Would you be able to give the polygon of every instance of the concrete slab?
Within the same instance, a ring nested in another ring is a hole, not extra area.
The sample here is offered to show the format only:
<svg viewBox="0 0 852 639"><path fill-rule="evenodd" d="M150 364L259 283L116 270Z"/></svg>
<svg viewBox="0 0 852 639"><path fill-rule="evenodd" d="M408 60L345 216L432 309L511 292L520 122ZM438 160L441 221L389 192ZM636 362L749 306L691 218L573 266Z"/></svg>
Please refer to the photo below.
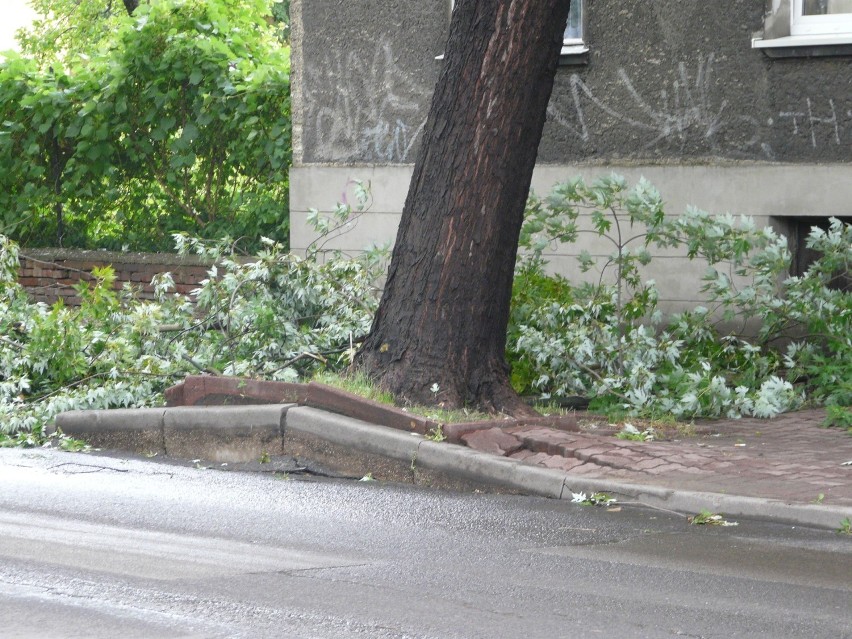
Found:
<svg viewBox="0 0 852 639"><path fill-rule="evenodd" d="M416 455L419 444L425 440L422 436L368 423L363 421L309 407L295 407L286 412L285 433L293 431L320 437L341 445L361 451L383 455L399 460L409 461Z"/></svg>
<svg viewBox="0 0 852 639"><path fill-rule="evenodd" d="M170 456L185 458L200 458L217 462L248 462L264 454L275 455L283 454L282 443L282 426L286 413L294 404L272 404L266 405L204 407L177 407L164 411L163 434L165 453Z"/></svg>
<svg viewBox="0 0 852 639"><path fill-rule="evenodd" d="M163 408L137 408L128 409L69 411L59 414L55 420L55 426L67 435L84 440L95 448L126 450L139 453L152 453L165 454L163 434L164 416L168 409Z"/></svg>

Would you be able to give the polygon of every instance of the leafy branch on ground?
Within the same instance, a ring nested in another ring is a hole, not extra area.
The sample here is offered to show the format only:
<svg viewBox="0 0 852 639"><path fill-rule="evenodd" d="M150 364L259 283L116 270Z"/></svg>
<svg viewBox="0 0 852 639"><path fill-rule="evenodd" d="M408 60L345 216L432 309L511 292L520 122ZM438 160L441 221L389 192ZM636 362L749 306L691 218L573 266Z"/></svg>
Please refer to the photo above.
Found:
<svg viewBox="0 0 852 639"><path fill-rule="evenodd" d="M714 217L693 209L678 218L665 216L660 195L644 180L629 190L623 179L613 176L588 186L578 179L557 187L547 200L531 199L518 263L508 347L513 380L519 392L557 398L580 395L592 398L592 410L631 419L631 424L650 424L648 428L623 429L624 437L656 437L673 418L752 415L770 417L808 401L827 405L827 423L849 428L852 392L852 293L831 286L838 276L848 277L852 260L852 227L833 220L828 230L813 229L807 242L820 256L802 276L787 276L790 256L785 239L770 229L756 229L748 218ZM63 410L159 405L163 389L193 372L293 381L316 379L334 384L372 386L362 377L348 375L354 352L372 324L388 250L374 247L352 257L326 249L326 240L349 227L370 206L369 185L354 182L355 204L342 204L330 214L308 217L320 238L302 258L271 239L262 238L255 256L243 255L231 239L209 241L178 233L174 238L179 252L197 254L211 263L207 278L189 295L176 294L169 273L154 278L155 301L143 301L131 286L116 292L111 268L93 270L94 282L79 284L80 307L33 303L17 281L18 247L0 236L0 431L8 437L43 437L41 429ZM641 277L652 251L664 248L707 263L703 289L709 305L664 318L657 306L656 284ZM599 261L581 252L581 266L595 278L574 284L546 271L545 248L579 236L580 211L615 252ZM433 407L406 407L440 423L481 420L487 416L470 411L446 412ZM352 391L391 404L394 399L375 387ZM721 326L757 326L754 337ZM432 393L440 405L441 390L435 383ZM618 277L606 279L613 267Z"/></svg>
<svg viewBox="0 0 852 639"><path fill-rule="evenodd" d="M592 493L590 496L585 493L572 493L572 498L571 503L589 506L610 506L616 504L617 500L606 493L600 492Z"/></svg>
<svg viewBox="0 0 852 639"><path fill-rule="evenodd" d="M83 440L71 437L65 434L59 428L49 433L41 426L29 431L20 431L10 434L0 432L0 448L33 448L37 447L48 448L55 448L68 452L89 452L93 450L91 446Z"/></svg>
<svg viewBox="0 0 852 639"><path fill-rule="evenodd" d="M672 416L682 418L750 415L769 418L809 401L828 405L829 423L848 426L852 389L852 293L832 284L849 279L852 260L852 227L833 218L827 230L813 228L805 243L819 255L802 276L789 276L791 257L786 238L769 228L758 229L751 218L709 214L692 207L676 218L666 215L661 195L644 179L630 189L623 178L613 175L588 184L579 178L557 185L546 199L531 196L521 237L522 253L517 266L513 307L507 346L514 386L520 393L541 393L546 397L591 396L590 411L649 417ZM658 306L659 294L655 281L642 277L657 252L706 264L701 289L707 304L665 318ZM584 281L572 282L547 272L547 254L560 246L564 252L577 254ZM612 248L598 257L572 246L580 236L594 236Z"/></svg>
<svg viewBox="0 0 852 639"><path fill-rule="evenodd" d="M688 517L688 522L693 525L702 525L728 527L737 526L738 522L733 522L725 519L723 515L706 510L702 510L701 512L695 515Z"/></svg>
<svg viewBox="0 0 852 639"><path fill-rule="evenodd" d="M213 265L198 289L188 296L174 293L172 278L166 273L154 279L156 301L142 301L131 287L113 291L114 274L111 268L94 270L95 282L79 284L80 307L33 303L17 281L18 255L16 244L0 235L0 384L0 433L42 435L43 427L64 410L161 405L163 389L189 374L204 370L229 375L289 381L304 379L321 369L343 369L350 364L353 345L367 333L378 301L378 283L385 272L386 249L371 249L354 258L334 253L321 258L314 253L302 258L288 252L280 244L264 238L263 247L251 260L235 253L234 243L227 240L210 242L179 235L175 238L180 252L192 252L208 259Z"/></svg>

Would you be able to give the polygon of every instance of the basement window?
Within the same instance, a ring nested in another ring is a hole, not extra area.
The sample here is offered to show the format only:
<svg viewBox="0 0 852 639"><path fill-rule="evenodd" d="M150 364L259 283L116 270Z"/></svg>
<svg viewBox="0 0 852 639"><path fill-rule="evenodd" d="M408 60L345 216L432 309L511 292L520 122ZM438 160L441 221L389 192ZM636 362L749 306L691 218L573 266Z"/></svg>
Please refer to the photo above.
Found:
<svg viewBox="0 0 852 639"><path fill-rule="evenodd" d="M830 217L814 217L810 216L786 217L775 218L778 228L787 238L792 257L790 269L790 276L803 276L810 266L819 256L818 252L806 246L806 240L814 226L828 231L830 221ZM829 288L846 291L852 291L852 273L847 272L837 274L829 284ZM838 219L845 224L852 224L852 217L839 217Z"/></svg>

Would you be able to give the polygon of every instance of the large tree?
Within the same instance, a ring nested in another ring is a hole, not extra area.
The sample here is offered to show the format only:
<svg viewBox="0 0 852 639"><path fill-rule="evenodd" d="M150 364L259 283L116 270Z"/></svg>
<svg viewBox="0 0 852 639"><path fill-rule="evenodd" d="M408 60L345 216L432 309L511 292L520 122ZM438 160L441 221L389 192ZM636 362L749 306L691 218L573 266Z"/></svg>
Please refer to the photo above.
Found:
<svg viewBox="0 0 852 639"><path fill-rule="evenodd" d="M357 364L381 385L403 400L456 406L472 405L494 412L523 414L531 412L511 388L504 355L513 273L523 215L555 75L570 4L568 0L456 0L443 68L438 80L400 224L385 290L371 330L357 357Z"/></svg>

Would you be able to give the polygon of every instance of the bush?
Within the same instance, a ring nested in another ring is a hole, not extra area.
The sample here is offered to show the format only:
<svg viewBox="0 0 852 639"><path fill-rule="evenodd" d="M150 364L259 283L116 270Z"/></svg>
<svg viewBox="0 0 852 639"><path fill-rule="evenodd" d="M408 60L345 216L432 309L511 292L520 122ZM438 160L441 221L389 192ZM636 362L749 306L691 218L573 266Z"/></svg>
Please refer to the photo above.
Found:
<svg viewBox="0 0 852 639"><path fill-rule="evenodd" d="M50 245L133 250L171 250L173 232L183 231L207 238L240 235L255 250L262 235L286 244L288 237L288 170L290 162L289 47L282 46L266 19L270 6L263 0L239 3L220 0L163 0L139 5L132 18L111 18L115 30L99 48L49 64L35 58L12 57L0 64L0 231L28 246Z"/></svg>
<svg viewBox="0 0 852 639"><path fill-rule="evenodd" d="M666 218L659 193L643 179L631 190L622 177L612 176L587 185L580 179L557 185L547 199L530 199L521 241L524 252L516 272L524 283L545 278L543 251L554 242L574 242L583 231L609 238L615 251L600 264L583 251L579 259L583 273L596 266L603 273L597 283L568 286L561 277L551 281L560 288L559 299L547 298L533 308L521 298L515 307L528 310L513 313L508 352L518 389L526 392L530 383L545 396L584 394L595 398L598 407L648 414L666 413L681 417L754 415L767 418L800 405L806 396L814 401L842 406L849 405L852 376L852 294L828 286L839 273L848 273L852 259L852 228L833 219L829 231L813 229L807 243L822 255L802 277L788 277L790 258L786 239L769 229L756 229L750 217L714 216L693 208L675 219ZM651 262L651 249L680 247L689 258L704 260L708 266L702 288L714 313L702 307L664 319L658 308L656 283L642 278L641 270ZM761 324L756 337L720 331L720 324L745 326L753 319ZM593 230L579 230L577 220L581 210L589 214ZM606 270L615 270L610 284L605 281Z"/></svg>

